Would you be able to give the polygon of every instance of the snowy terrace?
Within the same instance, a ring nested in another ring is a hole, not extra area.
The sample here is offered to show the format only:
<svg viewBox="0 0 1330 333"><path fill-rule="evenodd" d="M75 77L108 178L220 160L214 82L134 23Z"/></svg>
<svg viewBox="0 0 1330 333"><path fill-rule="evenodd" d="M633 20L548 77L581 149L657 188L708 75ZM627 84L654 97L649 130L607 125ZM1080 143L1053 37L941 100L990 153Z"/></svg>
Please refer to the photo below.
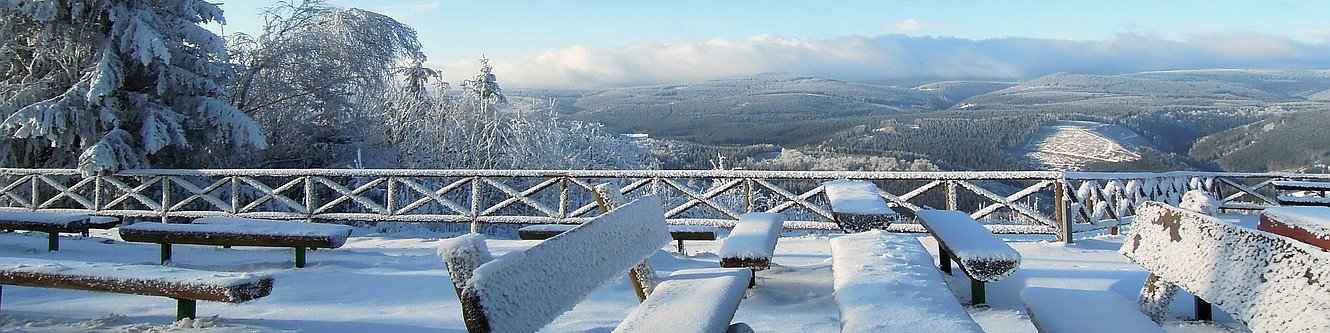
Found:
<svg viewBox="0 0 1330 333"><path fill-rule="evenodd" d="M783 212L787 228L776 248L772 269L757 273L758 285L740 305L734 321L748 323L758 332L836 332L841 318L832 291L831 238L840 233L832 222L820 183L839 178L871 180L883 190L883 197L905 212L927 207L960 209L985 224L1021 253L1022 265L1012 277L990 284L988 305L965 309L987 332L1034 332L1019 299L1020 288L1035 286L1111 291L1134 300L1149 273L1117 252L1127 237L1110 234L1110 228L1128 223L1138 201L1153 200L1176 203L1188 188L1213 192L1232 213L1274 205L1271 181L1286 179L1330 179L1330 175L1205 173L929 172L597 171L398 170L137 170L86 177L72 170L0 169L0 206L3 210L93 213L145 220L174 220L219 215L341 222L358 226L343 248L311 252L312 266L293 270L288 249L181 246L173 266L217 271L265 273L276 277L272 296L240 304L199 302L199 313L218 316L174 323L171 300L118 294L6 286L0 331L131 331L205 328L214 332L331 331L464 332L459 302L436 251L441 239L465 233L472 222L483 224L490 250L496 255L527 248L538 242L511 239L515 226L527 223L577 223L599 214L590 190L596 183L617 182L629 198L650 194L662 196L669 223L729 226L745 211ZM65 240L60 252L44 252L44 233L0 233L0 256L155 265L158 254L157 245L123 242L115 231L96 230L90 236ZM609 331L638 304L630 282L621 277L555 321L545 331ZM722 228L717 241L690 241L684 254L667 246L649 259L662 275L681 269L714 267L727 230ZM1172 332L1211 332L1241 330L1241 325L1219 312L1214 323L1191 322L1192 302L1176 302L1163 328ZM943 277L960 302L969 304L969 280L961 275ZM935 241L926 234L915 234L936 259ZM892 224L895 231L920 231L920 227L908 222ZM1255 215L1234 215L1224 217L1254 224Z"/></svg>

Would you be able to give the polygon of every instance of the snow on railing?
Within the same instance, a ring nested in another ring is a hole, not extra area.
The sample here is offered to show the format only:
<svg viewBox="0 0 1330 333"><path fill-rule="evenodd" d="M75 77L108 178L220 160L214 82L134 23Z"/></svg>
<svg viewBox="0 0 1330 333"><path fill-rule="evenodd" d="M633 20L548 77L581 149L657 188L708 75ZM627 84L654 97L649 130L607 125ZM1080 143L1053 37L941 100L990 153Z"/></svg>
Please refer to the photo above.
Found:
<svg viewBox="0 0 1330 333"><path fill-rule="evenodd" d="M1176 203L1187 190L1200 189L1216 195L1227 209L1257 209L1275 205L1272 181L1284 179L1330 179L1326 174L1169 172L1165 173L1079 173L1043 171L959 172L848 172L713 170L588 170L584 171L520 170L298 169L133 170L88 176L71 169L0 169L0 210L69 212L168 220L208 216L231 216L306 220L498 223L579 223L598 214L592 192L595 184L614 181L630 199L651 193L662 197L671 224L704 224L728 227L744 212L785 213L787 229L836 229L820 183L841 178L873 181L882 190L882 197L901 210L910 212L929 208L963 210L996 232L1056 234L1065 239L1069 232L1110 228L1126 223L1120 218L1133 215L1136 204L1148 200ZM892 225L893 230L920 231L919 226L906 221Z"/></svg>

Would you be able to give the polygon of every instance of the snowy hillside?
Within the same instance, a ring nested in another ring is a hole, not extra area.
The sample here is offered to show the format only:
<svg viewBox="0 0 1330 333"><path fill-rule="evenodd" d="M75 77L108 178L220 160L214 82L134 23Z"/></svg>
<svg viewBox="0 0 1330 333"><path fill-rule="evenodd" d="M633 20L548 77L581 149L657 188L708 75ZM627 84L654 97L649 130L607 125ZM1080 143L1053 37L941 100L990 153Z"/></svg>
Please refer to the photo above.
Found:
<svg viewBox="0 0 1330 333"><path fill-rule="evenodd" d="M1024 148L1024 156L1033 168L1063 171L1080 171L1087 163L1098 162L1118 163L1138 160L1142 157L1134 151L1139 147L1148 146L1149 142L1135 133L1121 126L1085 121L1057 121L1041 127Z"/></svg>

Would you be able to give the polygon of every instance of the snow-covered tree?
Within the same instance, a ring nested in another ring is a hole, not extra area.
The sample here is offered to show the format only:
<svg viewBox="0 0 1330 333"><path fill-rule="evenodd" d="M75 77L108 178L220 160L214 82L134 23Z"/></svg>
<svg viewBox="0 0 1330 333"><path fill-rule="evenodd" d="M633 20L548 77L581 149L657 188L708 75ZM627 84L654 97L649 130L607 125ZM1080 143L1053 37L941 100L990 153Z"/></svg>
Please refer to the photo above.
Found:
<svg viewBox="0 0 1330 333"><path fill-rule="evenodd" d="M224 83L231 73L223 40L199 25L222 20L222 11L214 4L201 0L0 0L0 81L0 130L8 138L0 143L0 165L19 167L77 167L88 173L158 165L180 165L179 155L210 156L225 151L265 148L265 139L255 122L225 101Z"/></svg>
<svg viewBox="0 0 1330 333"><path fill-rule="evenodd" d="M359 9L329 7L321 1L281 2L266 11L263 32L257 36L238 34L230 37L230 48L241 73L232 86L231 102L261 122L273 145L261 160L246 162L259 167L336 167L363 146L362 142L375 133L362 133L375 125L359 101L380 96L387 91L395 69L405 64L425 61L414 29L381 14Z"/></svg>

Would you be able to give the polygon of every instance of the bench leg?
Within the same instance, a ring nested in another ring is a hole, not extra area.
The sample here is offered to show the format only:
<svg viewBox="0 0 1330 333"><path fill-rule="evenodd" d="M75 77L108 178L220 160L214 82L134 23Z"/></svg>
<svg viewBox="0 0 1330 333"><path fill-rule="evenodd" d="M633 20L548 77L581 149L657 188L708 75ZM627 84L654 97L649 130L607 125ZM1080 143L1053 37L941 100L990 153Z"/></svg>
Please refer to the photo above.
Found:
<svg viewBox="0 0 1330 333"><path fill-rule="evenodd" d="M677 240L677 247L678 253L683 254L684 254L684 251L683 240Z"/></svg>
<svg viewBox="0 0 1330 333"><path fill-rule="evenodd" d="M59 251L59 237L58 232L48 232L48 251Z"/></svg>
<svg viewBox="0 0 1330 333"><path fill-rule="evenodd" d="M176 320L178 321L185 318L188 318L192 319L196 318L196 301L187 299L176 299L178 307L177 308L177 313Z"/></svg>
<svg viewBox="0 0 1330 333"><path fill-rule="evenodd" d="M301 268L305 267L306 263L306 247L295 247L295 265L297 268Z"/></svg>
<svg viewBox="0 0 1330 333"><path fill-rule="evenodd" d="M986 303L985 287L984 282L972 279L971 280L971 287L972 305L980 305Z"/></svg>
<svg viewBox="0 0 1330 333"><path fill-rule="evenodd" d="M951 253L939 244L939 266L940 270L948 275L952 275L951 263L950 259Z"/></svg>
<svg viewBox="0 0 1330 333"><path fill-rule="evenodd" d="M161 243L160 256L160 263L165 266L171 260L172 252L172 245L169 243Z"/></svg>
<svg viewBox="0 0 1330 333"><path fill-rule="evenodd" d="M1196 312L1196 316L1198 320L1212 321L1212 308L1211 304L1202 299L1198 297L1194 297Z"/></svg>

